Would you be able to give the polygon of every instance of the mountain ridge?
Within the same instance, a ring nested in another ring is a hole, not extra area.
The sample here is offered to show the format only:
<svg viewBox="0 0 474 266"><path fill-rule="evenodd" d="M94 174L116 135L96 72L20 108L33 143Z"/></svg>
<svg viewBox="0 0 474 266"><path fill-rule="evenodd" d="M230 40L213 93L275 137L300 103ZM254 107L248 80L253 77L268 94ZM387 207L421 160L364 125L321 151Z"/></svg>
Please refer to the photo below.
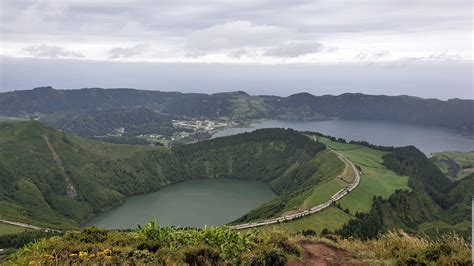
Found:
<svg viewBox="0 0 474 266"><path fill-rule="evenodd" d="M307 120L331 119L336 118L354 120L362 119L421 124L474 132L474 100L452 99L447 100L429 99L403 95L398 96L376 95L369 95L358 93L346 93L339 95L328 95L316 96L306 92L294 94L287 97L273 96L261 96L249 95L242 91L210 94L155 91L120 88L114 89L92 88L85 88L77 90L57 90L50 87L39 87L32 90L17 91L0 93L0 114L12 116L49 115L63 111L81 112L89 110L107 110L121 108L148 108L156 112L192 118L262 119Z"/></svg>

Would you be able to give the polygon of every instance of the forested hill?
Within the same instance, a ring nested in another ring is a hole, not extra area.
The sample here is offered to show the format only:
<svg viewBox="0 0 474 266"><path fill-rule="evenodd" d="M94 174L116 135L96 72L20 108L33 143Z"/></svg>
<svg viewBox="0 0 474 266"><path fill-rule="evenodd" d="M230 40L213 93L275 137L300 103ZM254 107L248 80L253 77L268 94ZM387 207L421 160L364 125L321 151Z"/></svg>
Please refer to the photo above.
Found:
<svg viewBox="0 0 474 266"><path fill-rule="evenodd" d="M470 237L472 225L471 221L472 199L474 192L474 174L453 182L429 159L421 152L412 146L395 148L395 149L384 156L384 165L399 174L409 176L409 185L412 191L405 191L399 190L387 199L379 197L373 199L372 210L368 213L357 213L355 219L351 221L338 232L344 236L353 236L363 238L372 238L391 228L403 228L408 231L415 231L423 234L438 235L448 232L454 231L461 234L466 238Z"/></svg>
<svg viewBox="0 0 474 266"><path fill-rule="evenodd" d="M299 93L287 97L269 96L251 96L243 92L208 94L152 91L129 89L107 89L95 88L75 90L56 90L50 87L42 87L31 90L0 93L0 115L19 116L26 116L34 114L48 115L59 112L69 111L76 112L88 110L107 110L111 109L145 107L161 113L198 118L215 118L222 117L234 119L247 119L262 118L298 120L305 119L325 119L332 118L381 120L439 126L456 129L474 131L474 100L467 100L453 99L445 101L407 96L398 96L368 95L356 93L348 93L337 96L328 95L322 96L315 96L308 93Z"/></svg>
<svg viewBox="0 0 474 266"><path fill-rule="evenodd" d="M130 195L155 191L161 187L172 183L199 178L236 178L256 180L266 182L280 196L318 183L320 177L314 174L321 165L314 162L315 157L326 149L323 144L311 140L299 132L288 129L265 129L173 148L120 145L100 142L78 137L74 135L57 131L50 127L35 121L10 123L0 123L0 218L13 220L51 227L74 227L85 221L92 215L119 204ZM283 202L279 207L284 209L287 202Z"/></svg>

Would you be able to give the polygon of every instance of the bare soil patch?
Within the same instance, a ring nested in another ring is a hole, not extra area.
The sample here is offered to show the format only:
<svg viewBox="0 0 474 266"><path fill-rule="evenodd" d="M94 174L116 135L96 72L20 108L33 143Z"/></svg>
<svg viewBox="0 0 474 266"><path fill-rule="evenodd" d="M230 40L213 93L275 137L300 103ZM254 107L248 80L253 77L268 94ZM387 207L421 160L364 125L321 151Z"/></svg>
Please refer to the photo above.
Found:
<svg viewBox="0 0 474 266"><path fill-rule="evenodd" d="M337 248L327 244L323 242L316 242L309 240L300 240L299 245L303 248L303 252L300 258L290 259L287 264L291 266L310 265L370 265L367 263L356 259L354 254L346 250Z"/></svg>

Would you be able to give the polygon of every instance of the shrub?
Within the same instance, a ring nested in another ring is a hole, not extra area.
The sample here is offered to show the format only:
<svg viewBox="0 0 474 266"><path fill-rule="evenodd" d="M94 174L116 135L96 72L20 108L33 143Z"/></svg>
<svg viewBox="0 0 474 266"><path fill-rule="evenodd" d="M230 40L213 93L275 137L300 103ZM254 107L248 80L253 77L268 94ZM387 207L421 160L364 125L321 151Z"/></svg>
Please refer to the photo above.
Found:
<svg viewBox="0 0 474 266"><path fill-rule="evenodd" d="M184 261L190 265L217 265L223 263L223 261L218 250L214 248L212 248L205 246L199 246L197 247L192 247L185 251L184 254Z"/></svg>
<svg viewBox="0 0 474 266"><path fill-rule="evenodd" d="M272 248L274 249L268 249L258 250L254 252L248 256L244 259L244 264L247 265L266 265L271 266L269 265L275 266L286 265L288 259L286 255L280 250L276 249Z"/></svg>

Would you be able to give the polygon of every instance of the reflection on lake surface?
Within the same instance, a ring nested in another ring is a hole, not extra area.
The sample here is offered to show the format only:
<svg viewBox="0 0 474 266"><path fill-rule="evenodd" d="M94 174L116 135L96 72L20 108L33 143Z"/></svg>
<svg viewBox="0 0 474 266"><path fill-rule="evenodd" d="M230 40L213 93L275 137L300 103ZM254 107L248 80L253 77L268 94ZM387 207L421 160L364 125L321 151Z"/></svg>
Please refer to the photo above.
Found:
<svg viewBox="0 0 474 266"><path fill-rule="evenodd" d="M470 151L474 150L474 135L452 130L436 127L421 126L388 122L359 120L339 120L317 121L293 121L271 120L265 120L252 124L252 128L230 128L217 132L213 137L220 137L250 131L260 128L269 128L273 127L288 128L292 128L296 130L320 132L324 134L343 138L347 140L365 140L372 144L390 146L401 146L414 145L426 154L434 152L451 150L462 151Z"/></svg>
<svg viewBox="0 0 474 266"><path fill-rule="evenodd" d="M149 193L128 198L124 204L98 215L84 225L105 228L113 228L117 229L136 228L137 223L143 224L153 219L157 219L160 225L173 225L187 227L202 227L206 225L223 225L236 219L261 204L273 199L277 195L265 184L260 182L230 179L205 179L188 181L167 186L155 192Z"/></svg>

